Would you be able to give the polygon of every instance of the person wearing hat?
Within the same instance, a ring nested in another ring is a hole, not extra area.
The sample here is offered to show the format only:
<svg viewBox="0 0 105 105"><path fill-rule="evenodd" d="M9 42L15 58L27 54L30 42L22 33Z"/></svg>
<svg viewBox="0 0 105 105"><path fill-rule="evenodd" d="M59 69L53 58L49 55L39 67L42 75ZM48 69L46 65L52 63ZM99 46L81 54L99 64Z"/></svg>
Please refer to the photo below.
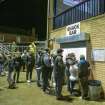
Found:
<svg viewBox="0 0 105 105"><path fill-rule="evenodd" d="M90 73L89 66L90 68L90 66L89 62L85 60L85 56L84 55L80 55L80 60L78 65L79 69L79 78L81 86L81 91L82 99L87 99L88 97L88 77Z"/></svg>
<svg viewBox="0 0 105 105"><path fill-rule="evenodd" d="M71 60L70 53L68 53L68 55L66 57L66 63L65 72L67 85L67 89L70 93L70 78L69 80L70 75L69 68L70 68Z"/></svg>
<svg viewBox="0 0 105 105"><path fill-rule="evenodd" d="M61 92L62 92L62 88L64 77L64 68L65 70L63 59L62 52L63 54L63 49L58 49L57 51L57 55L55 59L54 66L54 72L56 87L55 86L56 95L56 99L60 100L61 99L63 98Z"/></svg>

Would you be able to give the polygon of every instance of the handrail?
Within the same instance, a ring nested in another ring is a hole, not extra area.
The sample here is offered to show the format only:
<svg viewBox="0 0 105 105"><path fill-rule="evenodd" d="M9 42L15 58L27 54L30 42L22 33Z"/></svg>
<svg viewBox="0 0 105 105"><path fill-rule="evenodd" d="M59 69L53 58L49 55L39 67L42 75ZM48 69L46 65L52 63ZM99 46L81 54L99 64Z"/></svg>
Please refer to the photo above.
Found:
<svg viewBox="0 0 105 105"><path fill-rule="evenodd" d="M10 54L11 52L11 47L7 46L11 44L0 43L0 52L7 54ZM25 45L19 46L18 45L15 47L20 48L21 48L21 52L23 53L24 49L27 49L29 47L27 46L23 46Z"/></svg>

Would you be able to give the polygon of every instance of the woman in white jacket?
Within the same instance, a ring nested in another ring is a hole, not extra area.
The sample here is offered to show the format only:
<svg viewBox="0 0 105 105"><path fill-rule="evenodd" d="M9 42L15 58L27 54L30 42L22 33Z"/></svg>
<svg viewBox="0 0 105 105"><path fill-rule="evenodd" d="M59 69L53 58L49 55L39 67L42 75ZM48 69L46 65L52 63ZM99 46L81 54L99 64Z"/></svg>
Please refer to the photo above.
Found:
<svg viewBox="0 0 105 105"><path fill-rule="evenodd" d="M72 95L74 91L74 87L76 83L78 80L78 69L77 62L75 56L75 54L73 53L70 54L71 58L70 56L71 60L70 66L69 70L70 74L69 80L70 78L70 91Z"/></svg>

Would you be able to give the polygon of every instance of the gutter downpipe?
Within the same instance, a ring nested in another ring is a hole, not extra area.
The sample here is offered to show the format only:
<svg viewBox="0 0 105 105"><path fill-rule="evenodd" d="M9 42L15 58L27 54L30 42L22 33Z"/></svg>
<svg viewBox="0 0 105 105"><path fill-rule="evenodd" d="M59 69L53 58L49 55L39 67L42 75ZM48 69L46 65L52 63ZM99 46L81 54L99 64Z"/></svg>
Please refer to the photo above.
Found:
<svg viewBox="0 0 105 105"><path fill-rule="evenodd" d="M47 1L47 30L46 41L46 45L47 49L49 46L49 19L48 21L49 13L49 5L50 1L48 0Z"/></svg>

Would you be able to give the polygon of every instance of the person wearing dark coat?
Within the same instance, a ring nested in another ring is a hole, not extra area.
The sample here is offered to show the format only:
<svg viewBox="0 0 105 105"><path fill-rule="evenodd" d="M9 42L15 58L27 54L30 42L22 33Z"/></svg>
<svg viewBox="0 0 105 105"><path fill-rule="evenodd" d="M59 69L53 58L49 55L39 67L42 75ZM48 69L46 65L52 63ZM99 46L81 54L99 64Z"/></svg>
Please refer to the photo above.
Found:
<svg viewBox="0 0 105 105"><path fill-rule="evenodd" d="M80 58L79 65L78 63L79 71L79 78L81 86L81 91L82 99L87 99L88 97L88 77L90 73L90 67L89 69L90 65L89 62L85 60L85 56L83 55L81 55Z"/></svg>
<svg viewBox="0 0 105 105"><path fill-rule="evenodd" d="M26 70L27 58L27 51L25 49L24 52L21 56L22 63L23 71L24 73Z"/></svg>
<svg viewBox="0 0 105 105"><path fill-rule="evenodd" d="M62 88L64 79L64 68L65 70L63 59L63 55L62 57L63 50L62 49L58 49L57 51L57 55L55 59L54 66L54 74L56 86L55 85L56 99L58 99L58 100L63 98L61 92L62 92Z"/></svg>
<svg viewBox="0 0 105 105"><path fill-rule="evenodd" d="M26 78L26 79L29 84L32 80L32 74L35 63L35 59L33 55L32 53L31 55L30 51L27 57L27 65Z"/></svg>
<svg viewBox="0 0 105 105"><path fill-rule="evenodd" d="M15 71L14 74L14 82L19 83L19 79L21 67L21 57L22 56L18 55L16 57L15 55L14 64Z"/></svg>
<svg viewBox="0 0 105 105"><path fill-rule="evenodd" d="M36 53L35 60L35 65L37 76L37 86L40 87L41 85L41 71L42 73L41 60L42 53L43 52L39 51Z"/></svg>
<svg viewBox="0 0 105 105"><path fill-rule="evenodd" d="M49 80L48 82L49 78L49 74L51 70L51 61L49 49L45 49L45 52L42 56L42 74L43 88L43 92L47 92L45 91L48 90L49 84Z"/></svg>

